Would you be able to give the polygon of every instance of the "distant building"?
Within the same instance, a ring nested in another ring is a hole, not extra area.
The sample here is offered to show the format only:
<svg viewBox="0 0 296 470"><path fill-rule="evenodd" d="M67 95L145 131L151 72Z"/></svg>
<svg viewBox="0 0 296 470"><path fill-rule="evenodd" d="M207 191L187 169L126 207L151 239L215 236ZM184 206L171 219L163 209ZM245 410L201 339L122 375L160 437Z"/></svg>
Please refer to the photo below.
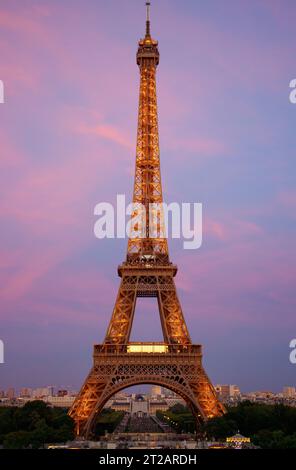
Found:
<svg viewBox="0 0 296 470"><path fill-rule="evenodd" d="M43 400L51 406L55 407L70 408L72 405L75 399L75 397L67 395L63 396L49 396L45 399Z"/></svg>
<svg viewBox="0 0 296 470"><path fill-rule="evenodd" d="M116 411L132 412L131 411L131 401L129 400L114 400L111 405L110 407Z"/></svg>
<svg viewBox="0 0 296 470"><path fill-rule="evenodd" d="M241 394L241 392L238 386L236 385L221 385L219 384L215 386L215 387L218 397L222 402L225 402L233 400L240 398Z"/></svg>
<svg viewBox="0 0 296 470"><path fill-rule="evenodd" d="M149 414L151 415L155 415L157 411L165 411L169 409L169 406L166 400L150 400L149 403Z"/></svg>
<svg viewBox="0 0 296 470"><path fill-rule="evenodd" d="M253 396L257 399L270 399L274 398L275 394L271 391L257 391L252 393L249 395Z"/></svg>
<svg viewBox="0 0 296 470"><path fill-rule="evenodd" d="M32 397L36 399L40 399L51 396L52 394L51 388L49 387L41 387L39 388L33 389L32 393Z"/></svg>
<svg viewBox="0 0 296 470"><path fill-rule="evenodd" d="M151 392L151 396L154 397L161 396L162 394L162 387L157 385L153 386L152 385Z"/></svg>
<svg viewBox="0 0 296 470"><path fill-rule="evenodd" d="M252 402L268 404L272 404L281 403L283 400L282 396L276 394L271 391L257 391L255 392L247 393L241 396L243 401L247 400Z"/></svg>
<svg viewBox="0 0 296 470"><path fill-rule="evenodd" d="M13 400L15 397L15 389L13 388L9 388L6 393L6 396L9 400Z"/></svg>
<svg viewBox="0 0 296 470"><path fill-rule="evenodd" d="M185 401L176 395L176 397L165 398L164 395L160 395L154 396L142 394L132 394L132 396L123 396L119 397L118 395L114 396L115 399L111 399L106 403L104 408L111 408L118 411L122 411L133 414L138 416L155 415L157 410L165 411L171 407L176 404L180 404L185 405Z"/></svg>
<svg viewBox="0 0 296 470"><path fill-rule="evenodd" d="M148 401L143 395L137 394L134 400L132 400L131 405L131 414L138 417L148 416L149 414L149 403Z"/></svg>
<svg viewBox="0 0 296 470"><path fill-rule="evenodd" d="M20 391L20 395L19 393L20 398L30 398L32 395L32 389L28 388L21 388Z"/></svg>
<svg viewBox="0 0 296 470"><path fill-rule="evenodd" d="M111 398L114 400L121 399L119 400L123 399L124 399L124 400L128 398L130 396L125 392L121 391L117 393Z"/></svg>
<svg viewBox="0 0 296 470"><path fill-rule="evenodd" d="M282 393L284 398L296 398L296 391L295 387L287 386L283 388L283 392Z"/></svg>

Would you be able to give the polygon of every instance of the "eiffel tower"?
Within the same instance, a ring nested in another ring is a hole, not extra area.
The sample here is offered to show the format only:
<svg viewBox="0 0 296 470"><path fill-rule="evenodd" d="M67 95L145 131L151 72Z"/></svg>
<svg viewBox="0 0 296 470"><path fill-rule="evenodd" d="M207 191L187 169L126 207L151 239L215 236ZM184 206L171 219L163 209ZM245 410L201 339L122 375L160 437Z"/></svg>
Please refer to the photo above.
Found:
<svg viewBox="0 0 296 470"><path fill-rule="evenodd" d="M150 204L159 204L163 202L161 181L156 88L156 70L159 63L158 42L152 39L150 31L150 1L147 2L146 36L139 42L137 61L140 71L140 89L135 173L133 203L133 216L137 215L140 205L145 206L144 237L129 237L126 260L117 268L121 281L114 309L103 344L94 346L93 366L82 387L69 413L76 423L76 435L87 438L93 434L96 422L99 414L108 400L119 391L137 384L156 384L172 390L184 399L190 408L198 423L223 414L225 410L218 400L214 389L202 365L202 346L192 344L175 286L174 278L178 267L170 262L167 241L164 235L157 238L151 235L151 230L160 229L163 223L161 211L152 221L158 227L152 227L151 215L148 208ZM157 298L164 341L159 343L138 343L130 342L130 337L137 297L153 297Z"/></svg>

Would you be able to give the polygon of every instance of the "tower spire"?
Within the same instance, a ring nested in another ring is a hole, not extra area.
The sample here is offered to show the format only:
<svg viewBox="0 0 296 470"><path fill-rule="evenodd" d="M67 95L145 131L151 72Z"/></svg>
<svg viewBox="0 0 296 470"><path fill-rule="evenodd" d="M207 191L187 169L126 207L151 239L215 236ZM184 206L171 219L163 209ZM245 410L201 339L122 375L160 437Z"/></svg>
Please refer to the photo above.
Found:
<svg viewBox="0 0 296 470"><path fill-rule="evenodd" d="M150 0L147 0L146 3L146 37L150 37L150 8L151 4Z"/></svg>

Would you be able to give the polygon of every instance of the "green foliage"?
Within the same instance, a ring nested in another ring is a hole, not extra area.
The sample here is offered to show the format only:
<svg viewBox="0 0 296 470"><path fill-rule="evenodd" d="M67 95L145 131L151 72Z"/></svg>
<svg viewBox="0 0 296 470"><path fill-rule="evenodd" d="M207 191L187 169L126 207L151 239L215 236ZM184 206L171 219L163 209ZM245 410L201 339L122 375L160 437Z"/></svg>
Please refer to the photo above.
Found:
<svg viewBox="0 0 296 470"><path fill-rule="evenodd" d="M188 433L194 433L196 425L195 424L195 420L190 410L186 407L180 404L173 405L169 410L164 412L160 411L156 412L157 417L165 423L169 425L179 433L185 432Z"/></svg>
<svg viewBox="0 0 296 470"><path fill-rule="evenodd" d="M236 421L232 419L217 418L213 418L206 423L203 427L203 431L205 432L208 438L224 439L237 433L238 429Z"/></svg>
<svg viewBox="0 0 296 470"><path fill-rule="evenodd" d="M0 443L3 443L4 448L16 449L19 448L38 448L43 447L45 443L54 442L65 442L74 438L74 425L73 421L67 414L65 409L50 407L42 401L33 401L27 403L24 407L20 408L11 407L5 408L0 408Z"/></svg>
<svg viewBox="0 0 296 470"><path fill-rule="evenodd" d="M106 433L104 432L112 433L116 427L124 417L124 412L120 411L115 411L109 408L105 408L107 409L103 409L101 413L97 422L96 427L95 434L98 435L103 435Z"/></svg>
<svg viewBox="0 0 296 470"><path fill-rule="evenodd" d="M16 430L14 418L14 412L15 408L11 407L0 407L0 443L1 441L1 436L7 434Z"/></svg>
<svg viewBox="0 0 296 470"><path fill-rule="evenodd" d="M219 439L228 437L235 433L239 430L243 435L251 437L252 442L262 448L296 448L296 409L283 405L276 405L258 404L247 401L234 407L230 407L227 414L223 417L210 419L202 428L207 437Z"/></svg>
<svg viewBox="0 0 296 470"><path fill-rule="evenodd" d="M30 432L24 431L20 431L16 432L12 432L5 435L3 443L5 449L18 449L27 448L30 444Z"/></svg>

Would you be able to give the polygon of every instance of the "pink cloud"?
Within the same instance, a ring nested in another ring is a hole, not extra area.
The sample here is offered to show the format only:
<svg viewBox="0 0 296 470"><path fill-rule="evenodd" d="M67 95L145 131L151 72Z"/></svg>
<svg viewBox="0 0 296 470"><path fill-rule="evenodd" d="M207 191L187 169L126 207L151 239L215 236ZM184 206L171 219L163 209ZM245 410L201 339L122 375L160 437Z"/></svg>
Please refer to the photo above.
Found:
<svg viewBox="0 0 296 470"><path fill-rule="evenodd" d="M93 239L92 215L94 206L97 201L91 199L89 195L94 189L108 183L108 178L113 177L113 168L114 162L109 150L98 145L87 154L87 165L83 156L78 152L69 159L65 159L56 166L51 165L27 169L28 156L17 151L6 135L5 142L5 169L13 162L13 168L21 173L17 185L2 185L2 193L0 207L0 216L5 224L17 223L19 243L22 248L16 253L14 249L7 246L5 254L2 258L0 295L3 303L14 301L33 291L36 283L54 269L72 253L76 253ZM101 152L106 159L103 172L98 171Z"/></svg>
<svg viewBox="0 0 296 470"><path fill-rule="evenodd" d="M283 206L288 209L290 210L290 215L294 217L296 213L295 211L296 209L296 191L294 190L287 190L280 192L278 196L277 195L277 200L281 206Z"/></svg>
<svg viewBox="0 0 296 470"><path fill-rule="evenodd" d="M23 65L13 63L2 65L1 70L1 76L3 81L5 85L6 102L9 95L12 95L12 89L14 94L20 92L19 87L22 86L22 89L27 88L36 90L38 83L38 73L29 69ZM2 49L0 45L0 52Z"/></svg>
<svg viewBox="0 0 296 470"><path fill-rule="evenodd" d="M2 267L0 274L1 278L1 282L0 293L3 304L2 305L9 301L15 301L29 292L38 280L69 255L70 247L47 247L46 253L43 249L43 247L30 247L30 252L27 247L23 246L22 250L18 250L17 255L12 251L6 254L7 261L6 266Z"/></svg>
<svg viewBox="0 0 296 470"><path fill-rule="evenodd" d="M3 129L0 129L0 137L1 151L0 166L3 169L8 169L12 167L17 169L19 166L24 164L24 158L23 153L17 146L13 139L9 137L7 133L5 133ZM1 202L0 205L1 207Z"/></svg>
<svg viewBox="0 0 296 470"><path fill-rule="evenodd" d="M20 32L27 35L35 34L33 35L43 36L44 32L40 24L34 19L30 18L30 11L24 12L23 11L24 15L19 15L14 12L13 13L3 9L0 12L0 24L3 29L7 29L16 32ZM39 12L35 9L35 13ZM40 17L40 14L37 15Z"/></svg>
<svg viewBox="0 0 296 470"><path fill-rule="evenodd" d="M278 325L278 316L276 312L280 310L285 317L286 324L294 325L294 316L291 312L296 308L296 299L293 288L296 274L295 261L286 246L279 246L271 236L265 235L264 239L258 239L250 241L239 240L235 243L205 250L201 249L195 252L178 256L177 263L181 268L176 279L178 286L189 296L190 308L187 312L189 321L194 321L195 314L192 305L198 305L198 317L207 318L210 323L216 318L226 321L231 320L233 325L254 325L258 326L266 321L266 305L262 311L262 304L270 305L268 321L269 325Z"/></svg>
<svg viewBox="0 0 296 470"><path fill-rule="evenodd" d="M237 218L230 216L224 213L220 221L216 219L215 220L209 217L205 217L203 228L204 234L205 239L208 235L219 240L235 242L242 240L248 239L251 237L259 237L264 234L264 230L258 225L251 221Z"/></svg>
<svg viewBox="0 0 296 470"><path fill-rule="evenodd" d="M7 275L8 270L5 276L0 276L1 282L5 281L0 289L0 293L2 301L1 316L2 322L6 317L19 319L19 309L30 313L29 319L36 325L40 324L45 325L70 321L75 324L86 325L92 324L97 327L101 324L106 323L107 313L111 314L115 298L117 285L116 279L109 280L103 272L98 269L83 268L73 274L66 272L59 268L59 263L69 254L69 250L63 250L58 257L56 250L47 251L45 256L36 250L36 254L26 257L24 252L16 266L17 272L12 276Z"/></svg>
<svg viewBox="0 0 296 470"><path fill-rule="evenodd" d="M62 320L66 322L70 320L83 325L93 324L97 328L108 319L108 314L111 315L116 294L117 280L113 277L111 281L99 268L96 270L90 268L86 268L72 274L64 272L56 269L38 283L32 292L30 297L25 300L26 304L31 306L32 315L38 315L38 311L43 305L43 320L51 323ZM34 302L30 299L34 295Z"/></svg>
<svg viewBox="0 0 296 470"><path fill-rule="evenodd" d="M203 230L204 236L210 235L217 239L224 240L226 237L227 230L225 224L212 219L207 218L204 223L203 226Z"/></svg>
<svg viewBox="0 0 296 470"><path fill-rule="evenodd" d="M224 142L213 139L203 138L197 138L177 139L175 135L172 135L169 141L169 146L177 151L181 150L185 152L192 152L196 153L200 157L205 156L216 155L220 155L230 150L225 142Z"/></svg>
<svg viewBox="0 0 296 470"><path fill-rule="evenodd" d="M127 148L131 150L134 148L129 139L127 135L126 135L114 126L105 124L100 124L93 127L89 127L82 124L76 131L86 134L93 134L103 138L111 141L119 145Z"/></svg>

